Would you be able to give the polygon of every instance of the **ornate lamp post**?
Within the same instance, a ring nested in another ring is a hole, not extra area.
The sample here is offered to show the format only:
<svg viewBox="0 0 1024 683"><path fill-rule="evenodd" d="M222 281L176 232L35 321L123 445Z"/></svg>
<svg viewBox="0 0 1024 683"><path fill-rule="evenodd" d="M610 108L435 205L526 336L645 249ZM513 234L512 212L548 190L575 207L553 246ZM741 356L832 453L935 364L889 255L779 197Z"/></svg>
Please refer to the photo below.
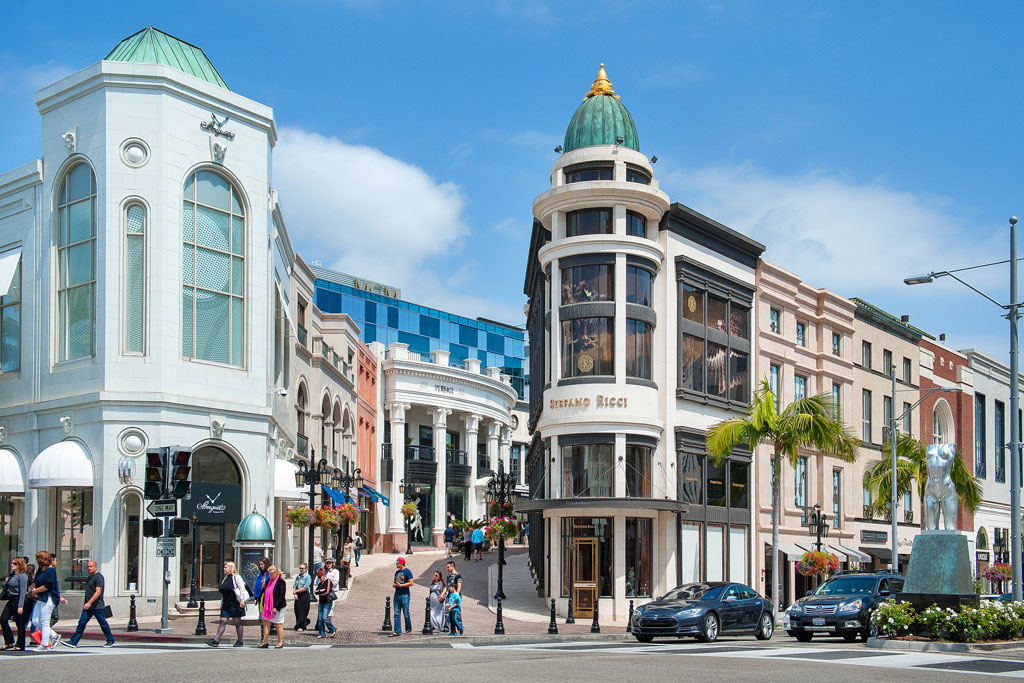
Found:
<svg viewBox="0 0 1024 683"><path fill-rule="evenodd" d="M344 491L346 499L349 498L349 490L354 487L357 491L358 497L358 490L362 488L364 481L361 475L361 469L357 468L350 474L343 473L339 470L336 470L338 474L338 484L336 488ZM346 537L349 535L349 523L346 521L344 533Z"/></svg>
<svg viewBox="0 0 1024 683"><path fill-rule="evenodd" d="M405 517L405 524L407 531L407 547L406 554L412 554L412 518L408 517ZM403 496L404 502L409 502L409 496L406 494L413 492L417 489L410 483L409 492L403 478L400 482L399 491Z"/></svg>
<svg viewBox="0 0 1024 683"><path fill-rule="evenodd" d="M334 483L333 477L341 473L335 468L333 474L326 460L322 459L317 463L315 459L315 449L311 448L309 464L302 460L298 461L298 467L295 474L296 485L299 487L308 486L309 505L310 509L315 508L315 499L318 494L316 489L317 485L329 485ZM314 536L313 527L308 528L308 567L312 570L314 563Z"/></svg>
<svg viewBox="0 0 1024 683"><path fill-rule="evenodd" d="M503 460L499 457L498 472L487 484L485 496L488 506L488 509L493 502L498 505L500 516L504 516L505 507L512 505L517 497L515 490L517 478L504 472ZM498 570L496 599L506 599L503 589L504 541L504 534L498 534Z"/></svg>
<svg viewBox="0 0 1024 683"><path fill-rule="evenodd" d="M827 515L821 511L820 503L815 505L813 509L808 516L809 521L808 525L811 536L816 536L816 550L821 553L822 545L822 536L828 537L830 527L827 520Z"/></svg>

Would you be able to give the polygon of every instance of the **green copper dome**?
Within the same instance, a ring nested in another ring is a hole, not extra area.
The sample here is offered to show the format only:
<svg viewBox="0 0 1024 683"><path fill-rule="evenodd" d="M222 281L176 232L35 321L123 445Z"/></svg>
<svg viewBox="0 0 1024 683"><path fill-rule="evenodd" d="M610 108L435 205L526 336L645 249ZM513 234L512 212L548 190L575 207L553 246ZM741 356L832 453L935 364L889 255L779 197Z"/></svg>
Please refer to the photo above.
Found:
<svg viewBox="0 0 1024 683"><path fill-rule="evenodd" d="M585 98L573 115L565 135L563 145L563 153L587 146L619 144L639 152L638 137L635 125L631 116L612 89L602 63L596 78ZM622 137L622 143L617 143L618 137Z"/></svg>
<svg viewBox="0 0 1024 683"><path fill-rule="evenodd" d="M245 541L273 541L273 533L270 525L266 518L258 512L255 509L242 520L237 529L235 540L236 542Z"/></svg>
<svg viewBox="0 0 1024 683"><path fill-rule="evenodd" d="M201 48L192 45L159 30L150 25L140 31L124 39L106 56L104 60L115 61L162 64L196 77L223 88L229 89L225 82Z"/></svg>

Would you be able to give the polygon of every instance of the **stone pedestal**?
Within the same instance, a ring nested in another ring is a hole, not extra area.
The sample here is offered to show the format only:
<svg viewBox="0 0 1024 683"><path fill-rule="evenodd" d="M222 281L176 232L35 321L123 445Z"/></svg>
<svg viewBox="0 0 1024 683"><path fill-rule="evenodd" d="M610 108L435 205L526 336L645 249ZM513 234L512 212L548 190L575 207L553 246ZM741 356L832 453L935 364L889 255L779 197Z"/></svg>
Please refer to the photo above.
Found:
<svg viewBox="0 0 1024 683"><path fill-rule="evenodd" d="M975 592L967 537L956 531L925 531L915 538L909 564L906 570L903 592L898 595L901 602L910 602L917 611L922 611L933 604L944 607L978 606L980 598Z"/></svg>

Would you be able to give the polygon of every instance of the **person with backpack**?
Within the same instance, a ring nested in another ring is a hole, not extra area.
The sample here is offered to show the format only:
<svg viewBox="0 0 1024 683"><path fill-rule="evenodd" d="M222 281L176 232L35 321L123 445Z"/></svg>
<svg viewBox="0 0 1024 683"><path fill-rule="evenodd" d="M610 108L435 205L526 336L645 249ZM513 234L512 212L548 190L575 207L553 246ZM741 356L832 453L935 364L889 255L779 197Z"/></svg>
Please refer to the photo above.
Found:
<svg viewBox="0 0 1024 683"><path fill-rule="evenodd" d="M356 531L354 541L354 554L355 566L358 567L362 549L363 545L362 536L360 532Z"/></svg>
<svg viewBox="0 0 1024 683"><path fill-rule="evenodd" d="M227 561L224 565L224 578L218 587L222 597L220 613L220 618L216 637L206 642L210 647L218 647L229 620L234 624L237 637L234 647L243 647L243 628L241 620L245 615L245 604L250 598L249 593L241 576L237 574L235 562Z"/></svg>

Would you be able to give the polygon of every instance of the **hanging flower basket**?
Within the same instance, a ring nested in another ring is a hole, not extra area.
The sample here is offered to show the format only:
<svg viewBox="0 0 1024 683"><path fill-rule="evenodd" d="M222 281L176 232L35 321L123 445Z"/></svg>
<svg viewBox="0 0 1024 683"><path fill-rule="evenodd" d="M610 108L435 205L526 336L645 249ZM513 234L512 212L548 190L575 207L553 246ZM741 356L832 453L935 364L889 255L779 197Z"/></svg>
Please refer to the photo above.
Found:
<svg viewBox="0 0 1024 683"><path fill-rule="evenodd" d="M985 569L984 576L989 582L994 583L1010 580L1012 576L1011 565L1004 563L996 562Z"/></svg>
<svg viewBox="0 0 1024 683"><path fill-rule="evenodd" d="M303 528L308 526L313 523L314 517L314 513L308 506L303 506L296 508L292 508L287 511L287 518L289 523L293 526Z"/></svg>
<svg viewBox="0 0 1024 683"><path fill-rule="evenodd" d="M409 518L415 517L418 511L417 506L412 502L407 502L402 506L401 510L404 517Z"/></svg>
<svg viewBox="0 0 1024 683"><path fill-rule="evenodd" d="M360 511L358 507L352 503L345 503L334 509L339 523L346 523L350 524L354 523L359 519Z"/></svg>
<svg viewBox="0 0 1024 683"><path fill-rule="evenodd" d="M340 525L335 509L329 506L325 506L318 509L314 512L314 525L334 531L338 529Z"/></svg>
<svg viewBox="0 0 1024 683"><path fill-rule="evenodd" d="M513 537L517 532L517 524L512 517L492 517L484 530L484 534L487 539L494 540Z"/></svg>
<svg viewBox="0 0 1024 683"><path fill-rule="evenodd" d="M838 560L837 556L827 552L812 551L808 551L804 553L795 569L803 576L819 576L824 577L833 573L838 567Z"/></svg>
<svg viewBox="0 0 1024 683"><path fill-rule="evenodd" d="M489 517L511 517L513 512L511 503L507 503L503 505L499 505L499 503L495 502L490 504L488 514Z"/></svg>

